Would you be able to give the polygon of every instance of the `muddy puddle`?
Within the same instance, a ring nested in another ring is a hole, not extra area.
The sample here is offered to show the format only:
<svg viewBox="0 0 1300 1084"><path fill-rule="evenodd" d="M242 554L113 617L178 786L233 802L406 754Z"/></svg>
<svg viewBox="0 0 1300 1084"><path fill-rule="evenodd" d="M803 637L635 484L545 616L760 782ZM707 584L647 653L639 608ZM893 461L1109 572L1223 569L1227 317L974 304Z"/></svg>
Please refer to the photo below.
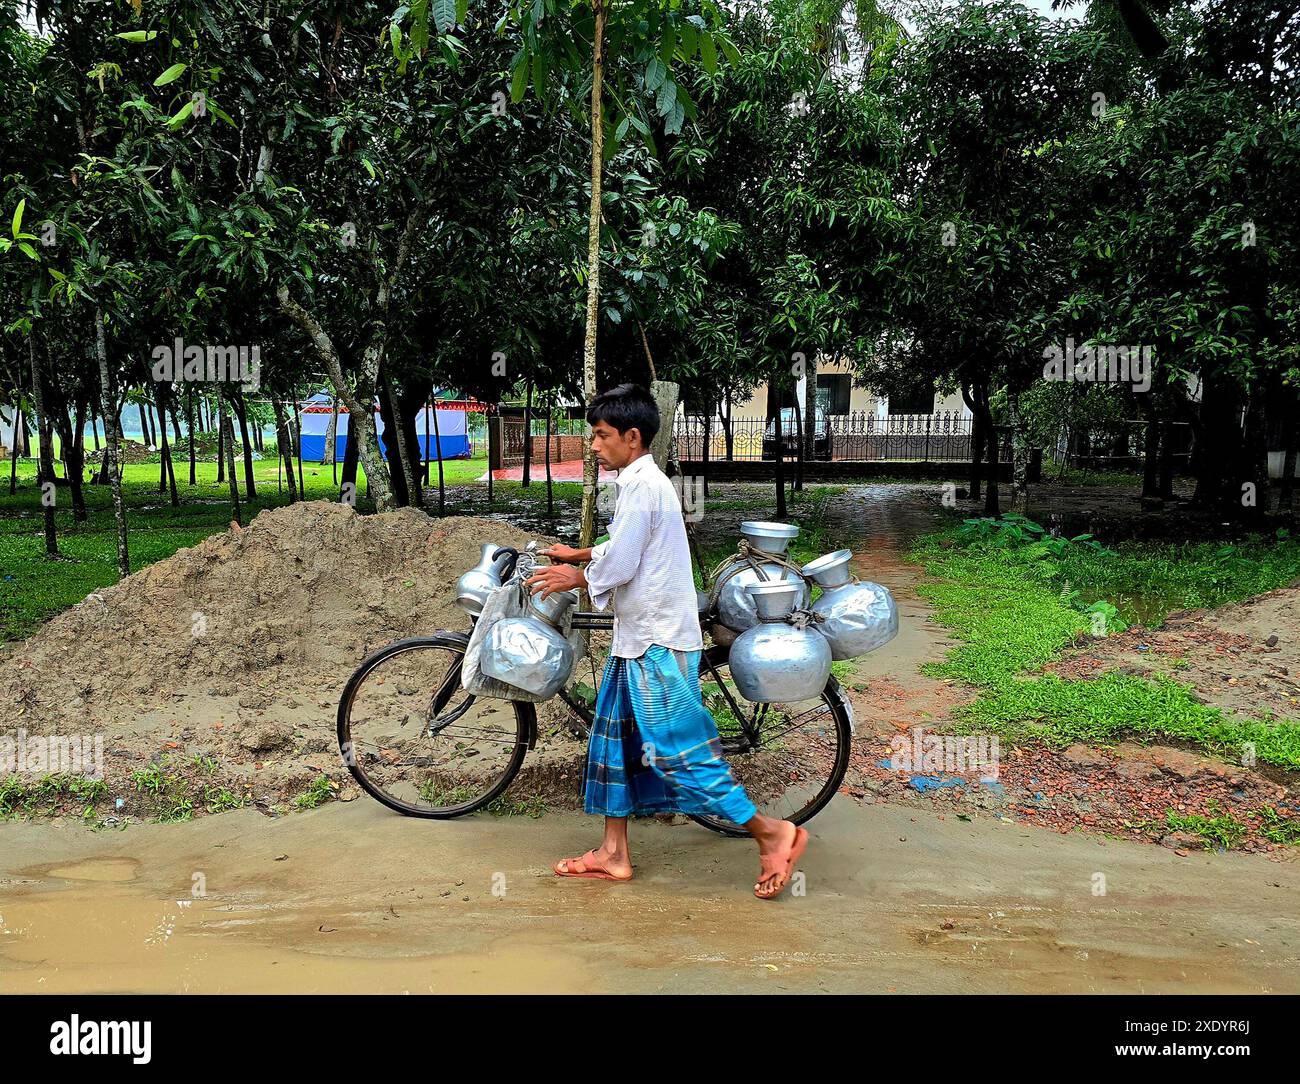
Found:
<svg viewBox="0 0 1300 1084"><path fill-rule="evenodd" d="M420 823L361 800L274 822L245 810L181 826L145 825L104 835L32 824L0 824L0 990L7 992L336 992L847 991L1300 992L1300 916L1284 905L1300 887L1300 872L1232 856L1177 858L1162 850L998 824L945 821L892 806L863 808L840 798L810 824L812 839L795 894L769 905L748 894L757 865L748 843L720 838L697 827L636 821L632 833L635 879L629 884L560 881L549 870L551 860L595 843L596 821L573 814Z"/></svg>

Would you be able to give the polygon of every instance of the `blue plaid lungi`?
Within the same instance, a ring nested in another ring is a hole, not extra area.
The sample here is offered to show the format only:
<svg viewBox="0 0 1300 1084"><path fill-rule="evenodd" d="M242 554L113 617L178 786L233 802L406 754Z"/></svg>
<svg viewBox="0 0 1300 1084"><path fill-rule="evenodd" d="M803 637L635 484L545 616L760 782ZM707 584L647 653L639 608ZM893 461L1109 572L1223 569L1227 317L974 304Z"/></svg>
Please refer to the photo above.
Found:
<svg viewBox="0 0 1300 1084"><path fill-rule="evenodd" d="M616 817L663 812L721 816L742 825L758 812L724 760L716 724L703 704L699 682L700 651L677 651L653 644L640 659L609 657L603 674L588 749L584 806L587 813Z"/></svg>

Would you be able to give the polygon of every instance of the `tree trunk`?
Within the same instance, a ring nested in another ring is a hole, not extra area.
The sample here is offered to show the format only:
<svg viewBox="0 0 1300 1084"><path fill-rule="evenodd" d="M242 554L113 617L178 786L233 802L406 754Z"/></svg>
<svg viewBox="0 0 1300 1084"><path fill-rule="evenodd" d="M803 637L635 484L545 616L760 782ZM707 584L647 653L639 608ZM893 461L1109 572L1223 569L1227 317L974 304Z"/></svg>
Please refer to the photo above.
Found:
<svg viewBox="0 0 1300 1084"><path fill-rule="evenodd" d="M430 465L431 459L435 454L441 463L441 451L440 446L434 447L430 442L430 415L432 414L436 432L436 396L431 397L426 397L422 410L424 425L424 443L425 453L422 457L422 472L421 483L422 487L427 487L429 483Z"/></svg>
<svg viewBox="0 0 1300 1084"><path fill-rule="evenodd" d="M526 384L526 398L524 412L524 432L522 473L521 488L528 488L531 483L532 449L531 440L532 410L533 382L530 375Z"/></svg>
<svg viewBox="0 0 1300 1084"><path fill-rule="evenodd" d="M380 449L373 415L375 386L384 347L387 305L392 276L381 285L375 306L383 315L373 321L372 336L363 353L360 376L354 389L345 378L341 359L333 341L314 317L290 297L286 286L280 286L277 295L281 310L307 334L325 366L335 391L349 410L349 440L355 440L360 461L366 472L368 491L373 493L377 510L384 511L395 507L390 480ZM409 220L392 275L396 274L404 260L414 226L413 215Z"/></svg>
<svg viewBox="0 0 1300 1084"><path fill-rule="evenodd" d="M1297 439L1300 434L1300 402L1290 399L1283 415L1284 438L1282 476L1279 482L1278 510L1290 510L1293 506L1293 495L1297 462Z"/></svg>
<svg viewBox="0 0 1300 1084"><path fill-rule="evenodd" d="M673 435L677 404L680 388L676 383L666 381L654 380L651 385L650 392L660 412L660 429L651 445L652 456L661 470L666 471L670 460L675 459L673 452Z"/></svg>
<svg viewBox="0 0 1300 1084"><path fill-rule="evenodd" d="M117 549L119 578L124 578L130 574L127 526L121 488L120 455L118 443L119 428L105 341L102 309L97 304L94 311L96 330L96 350L101 386L101 408L105 417L106 454L107 468L117 530Z"/></svg>
<svg viewBox="0 0 1300 1084"><path fill-rule="evenodd" d="M773 417L774 445L776 500L775 519L784 520L787 514L785 484L784 458L782 441L781 412L781 389L778 381L774 379L769 382L769 408Z"/></svg>
<svg viewBox="0 0 1300 1084"><path fill-rule="evenodd" d="M1239 451L1243 436L1240 425L1241 401L1239 385L1232 376L1211 372L1203 379L1194 471L1198 481L1191 501L1195 504L1216 510L1235 518L1240 511L1240 491L1235 487L1232 475L1239 460Z"/></svg>
<svg viewBox="0 0 1300 1084"><path fill-rule="evenodd" d="M963 383L961 390L963 400L971 413L971 455L969 479L969 500L978 501L981 496L981 473L984 454L985 438L982 420L978 411L973 387Z"/></svg>
<svg viewBox="0 0 1300 1084"><path fill-rule="evenodd" d="M986 406L985 425L987 434L988 464L984 502L984 514L988 517L996 517L1000 515L999 485L1000 453L1000 441L997 429L993 422L991 413Z"/></svg>
<svg viewBox="0 0 1300 1084"><path fill-rule="evenodd" d="M285 420L283 405L278 397L272 397L273 410L276 421L278 455L288 476L289 504L297 502L297 487L293 467L291 448L292 443Z"/></svg>
<svg viewBox="0 0 1300 1084"><path fill-rule="evenodd" d="M196 436L194 416L194 395L193 388L191 385L187 390L187 415L189 474L189 485L193 487L196 483Z"/></svg>
<svg viewBox="0 0 1300 1084"><path fill-rule="evenodd" d="M321 464L336 465L336 449L338 410L338 397L334 395L331 399L331 416L327 428ZM335 470L335 481L337 481L337 470Z"/></svg>
<svg viewBox="0 0 1300 1084"><path fill-rule="evenodd" d="M302 500L306 500L302 453L302 413L298 403L296 389L291 401L293 408L290 418L290 430L293 443L293 452L297 470L298 492Z"/></svg>
<svg viewBox="0 0 1300 1084"><path fill-rule="evenodd" d="M357 488L357 481L359 457L359 447L349 415L349 424L347 437L345 443L345 451L340 482L340 501L344 503L355 503Z"/></svg>
<svg viewBox="0 0 1300 1084"><path fill-rule="evenodd" d="M709 495L709 488L708 469L710 458L711 426L713 407L712 402L706 402L703 423L703 436L701 466L702 496L707 499Z"/></svg>
<svg viewBox="0 0 1300 1084"><path fill-rule="evenodd" d="M816 412L816 353L811 358L805 361L805 387L802 407L803 425L801 434L802 456L803 463L811 462L815 456Z"/></svg>
<svg viewBox="0 0 1300 1084"><path fill-rule="evenodd" d="M591 130L592 142L587 273L588 281L586 324L584 344L583 387L586 400L590 402L596 395L596 355L599 308L599 262L603 150L603 118L602 111L604 54L604 36L607 14L606 0L592 0L595 19L593 43L591 106ZM591 547L595 537L596 490L598 479L598 463L589 439L584 446L583 491L579 548Z"/></svg>
<svg viewBox="0 0 1300 1084"><path fill-rule="evenodd" d="M425 509L424 490L425 469L424 452L428 442L421 444L416 422L422 403L427 402L431 382L417 376L398 384L394 399L404 440L404 450L409 456L409 469L414 504L421 509Z"/></svg>
<svg viewBox="0 0 1300 1084"><path fill-rule="evenodd" d="M794 491L802 491L803 487L804 457L804 436L805 430L803 422L802 410L797 393L792 396L793 415L796 443L796 458Z"/></svg>
<svg viewBox="0 0 1300 1084"><path fill-rule="evenodd" d="M92 410L91 416L92 428L92 433L94 441L94 449L97 453L100 449L100 443L96 418Z"/></svg>
<svg viewBox="0 0 1300 1084"><path fill-rule="evenodd" d="M159 417L159 432L161 443L161 471L160 482L168 482L170 490L170 502L172 507L179 507L179 499L174 472L174 466L166 426L166 407L165 396L168 390L164 384L155 382L155 395Z"/></svg>
<svg viewBox="0 0 1300 1084"><path fill-rule="evenodd" d="M219 423L225 438L227 474L233 513L233 521L242 527L242 518L236 473L233 443L233 426L230 419L231 410L227 410L225 401L218 401Z"/></svg>
<svg viewBox="0 0 1300 1084"><path fill-rule="evenodd" d="M384 442L396 507L403 507L413 504L410 473L408 468L405 445L397 413L396 401L387 372L381 365L377 386L379 396L380 416L384 426Z"/></svg>
<svg viewBox="0 0 1300 1084"><path fill-rule="evenodd" d="M43 512L45 543L47 556L59 556L55 518L56 483L53 456L53 427L47 411L44 384L37 344L37 330L33 327L29 335L29 351L33 392L32 399L36 417L39 444L38 485Z"/></svg>
<svg viewBox="0 0 1300 1084"><path fill-rule="evenodd" d="M547 403L545 434L546 443L545 450L545 465L547 500L547 516L554 516L553 484L551 464L552 460L552 440L553 418L555 403L553 394Z"/></svg>
<svg viewBox="0 0 1300 1084"><path fill-rule="evenodd" d="M160 461L160 473L158 487L159 496L165 494L167 490L167 458L163 451L161 444L159 447ZM159 393L158 390L159 384L154 384L154 390L155 399ZM146 395L150 392L147 383L144 392ZM165 438L165 424L161 432Z"/></svg>
<svg viewBox="0 0 1300 1084"><path fill-rule="evenodd" d="M1144 445L1143 477L1141 494L1142 498L1158 498L1160 490L1160 427L1155 414L1154 406L1150 401L1150 395L1138 393L1139 406L1146 420L1146 429Z"/></svg>
<svg viewBox="0 0 1300 1084"><path fill-rule="evenodd" d="M247 410L241 387L235 384L232 402L238 417L243 450L243 461L245 481L245 491L246 497L250 502L256 500L256 488L255 484L251 444L247 419Z"/></svg>
<svg viewBox="0 0 1300 1084"><path fill-rule="evenodd" d="M728 462L734 461L734 437L731 393L728 388L724 397L724 410L720 411L719 417L724 433L725 457Z"/></svg>
<svg viewBox="0 0 1300 1084"><path fill-rule="evenodd" d="M16 468L21 434L26 423L23 417L20 397L15 397L14 427L12 436L10 494L16 494Z"/></svg>
<svg viewBox="0 0 1300 1084"><path fill-rule="evenodd" d="M81 397L75 405L68 439L65 443L69 482L73 506L74 520L78 522L86 522L88 518L84 492L85 449L84 442L84 423L85 413L89 406L87 399Z"/></svg>
<svg viewBox="0 0 1300 1084"><path fill-rule="evenodd" d="M438 498L439 516L445 516L446 512L445 503L445 483L443 458L441 453L440 432L436 406L437 402L435 395L430 411L432 415L433 429L433 446L429 454L437 459L438 483ZM428 417L426 413L426 428L428 423Z"/></svg>
<svg viewBox="0 0 1300 1084"><path fill-rule="evenodd" d="M491 510L493 502L494 489L493 468L495 446L497 442L494 436L498 428L497 419L485 413L487 423L487 457L488 461L487 484L487 509Z"/></svg>
<svg viewBox="0 0 1300 1084"><path fill-rule="evenodd" d="M218 420L217 429L218 442L217 447L217 464L218 468L216 482L221 485L225 480L225 464L226 460L225 449L225 428ZM218 419L224 416L220 411L218 405Z"/></svg>

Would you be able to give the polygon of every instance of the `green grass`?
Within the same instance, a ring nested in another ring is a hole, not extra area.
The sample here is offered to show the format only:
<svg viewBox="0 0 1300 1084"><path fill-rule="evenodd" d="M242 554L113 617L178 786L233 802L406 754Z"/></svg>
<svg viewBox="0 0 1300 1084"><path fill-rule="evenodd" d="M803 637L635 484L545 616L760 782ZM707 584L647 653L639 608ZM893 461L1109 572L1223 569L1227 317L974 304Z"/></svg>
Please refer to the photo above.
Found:
<svg viewBox="0 0 1300 1084"><path fill-rule="evenodd" d="M1222 811L1212 799L1208 804L1209 815L1195 814L1180 814L1171 809L1167 811L1166 825L1170 830L1188 832L1201 837L1207 849L1218 847L1231 850L1245 839L1249 831L1249 827L1230 813Z"/></svg>
<svg viewBox="0 0 1300 1084"><path fill-rule="evenodd" d="M83 807L82 816L88 819L94 818L96 805L107 797L108 791L105 781L88 777L59 774L48 774L32 782L25 782L17 773L0 780L0 820L58 813L69 802Z"/></svg>
<svg viewBox="0 0 1300 1084"><path fill-rule="evenodd" d="M1221 604L1283 586L1300 576L1300 544L1290 537L1252 538L1229 547L1207 542L1188 545L1124 544L1111 551L1084 537L1074 540L1047 539L1036 526L1011 516L996 524L977 520L923 539L914 552L930 579L918 591L935 606L936 618L961 641L942 662L924 667L933 676L958 680L981 690L976 700L958 713L954 729L992 731L1013 740L1033 740L1061 747L1076 742L1106 743L1124 739L1180 741L1238 762L1250 743L1259 762L1300 770L1300 721L1262 721L1236 716L1198 702L1191 688L1168 679L1148 680L1112 671L1094 680L1072 681L1037 673L1066 647L1087 639L1101 614L1107 632L1138 619L1160 620L1173 609Z"/></svg>
<svg viewBox="0 0 1300 1084"><path fill-rule="evenodd" d="M330 781L327 775L322 774L317 776L307 791L295 798L292 804L297 810L304 810L316 808L332 798L332 789Z"/></svg>
<svg viewBox="0 0 1300 1084"><path fill-rule="evenodd" d="M189 784L186 779L168 770L171 760L170 756L164 758L130 774L129 779L135 790L139 792L159 823L171 823L189 821L193 817L195 802Z"/></svg>

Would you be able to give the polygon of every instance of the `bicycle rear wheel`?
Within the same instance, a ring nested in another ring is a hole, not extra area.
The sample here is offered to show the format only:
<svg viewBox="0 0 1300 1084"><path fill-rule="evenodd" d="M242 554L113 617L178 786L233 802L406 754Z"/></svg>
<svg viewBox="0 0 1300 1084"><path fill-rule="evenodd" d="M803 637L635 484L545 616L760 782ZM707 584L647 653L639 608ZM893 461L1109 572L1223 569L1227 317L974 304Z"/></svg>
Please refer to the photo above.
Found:
<svg viewBox="0 0 1300 1084"><path fill-rule="evenodd" d="M449 633L396 641L368 657L347 682L338 709L338 739L345 763L361 787L383 804L406 815L437 819L456 818L487 806L505 791L521 766L536 722L533 704L474 698L460 687L461 664L468 639L464 634Z"/></svg>
<svg viewBox="0 0 1300 1084"><path fill-rule="evenodd" d="M827 805L843 781L849 762L852 737L851 709L834 677L829 679L820 697L794 704L755 704L745 700L736 689L727 664L728 648L715 646L706 651L701 661L700 678L702 696L717 725L725 759L760 813L802 825ZM708 829L730 836L748 835L743 827L727 819L700 814L691 818Z"/></svg>

